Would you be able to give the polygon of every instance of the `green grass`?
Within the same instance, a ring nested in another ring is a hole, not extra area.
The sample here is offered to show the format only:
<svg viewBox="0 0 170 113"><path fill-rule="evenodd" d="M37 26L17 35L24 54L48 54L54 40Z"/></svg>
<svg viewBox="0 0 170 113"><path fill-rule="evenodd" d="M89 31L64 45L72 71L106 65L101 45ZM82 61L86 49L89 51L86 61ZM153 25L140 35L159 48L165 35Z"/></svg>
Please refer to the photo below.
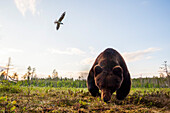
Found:
<svg viewBox="0 0 170 113"><path fill-rule="evenodd" d="M130 93L125 100L121 101L119 101L115 98L115 94L113 94L112 98L110 102L111 103L105 103L98 97L92 97L88 91L87 88L62 88L40 87L30 87L8 86L4 86L0 85L0 113L3 112L114 112L130 112L128 113L137 112L149 113L156 112L169 112L170 110L170 89L168 88L161 88L163 89L155 88L156 89L150 88L132 88Z"/></svg>
<svg viewBox="0 0 170 113"><path fill-rule="evenodd" d="M143 93L147 91L152 91L150 92L154 91L158 91L163 90L168 92L169 90L170 92L170 88L131 88L130 94L131 93L133 93L137 91L141 91Z"/></svg>

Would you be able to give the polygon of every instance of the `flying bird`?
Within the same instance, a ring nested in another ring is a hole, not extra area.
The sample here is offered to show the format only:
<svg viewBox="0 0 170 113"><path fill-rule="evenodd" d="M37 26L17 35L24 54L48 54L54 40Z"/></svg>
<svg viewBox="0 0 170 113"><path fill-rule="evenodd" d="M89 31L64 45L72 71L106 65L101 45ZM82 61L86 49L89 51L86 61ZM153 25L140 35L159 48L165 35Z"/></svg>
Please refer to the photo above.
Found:
<svg viewBox="0 0 170 113"><path fill-rule="evenodd" d="M59 28L61 23L63 26L63 23L61 22L65 16L66 12L64 12L59 19L60 20L57 20L53 23L56 24L57 24L56 29L57 31Z"/></svg>

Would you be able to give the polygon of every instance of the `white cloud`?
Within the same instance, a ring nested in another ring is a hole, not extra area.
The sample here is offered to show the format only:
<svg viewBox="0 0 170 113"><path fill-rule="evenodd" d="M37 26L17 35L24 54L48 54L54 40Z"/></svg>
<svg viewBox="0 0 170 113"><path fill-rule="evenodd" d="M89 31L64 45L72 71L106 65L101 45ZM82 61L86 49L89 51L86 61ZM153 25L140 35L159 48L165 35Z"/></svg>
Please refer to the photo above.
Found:
<svg viewBox="0 0 170 113"><path fill-rule="evenodd" d="M2 30L2 26L3 27L0 23L0 31ZM2 35L1 37L1 32L0 33L0 41L1 39Z"/></svg>
<svg viewBox="0 0 170 113"><path fill-rule="evenodd" d="M146 59L148 60L152 58L152 56L147 56Z"/></svg>
<svg viewBox="0 0 170 113"><path fill-rule="evenodd" d="M2 28L2 24L0 24L0 28Z"/></svg>
<svg viewBox="0 0 170 113"><path fill-rule="evenodd" d="M34 15L36 12L36 0L14 0L14 1L16 5L16 6L20 12L21 12L24 17L26 12L27 11L32 11L30 12Z"/></svg>
<svg viewBox="0 0 170 113"><path fill-rule="evenodd" d="M95 48L91 46L89 48L91 54L96 54Z"/></svg>
<svg viewBox="0 0 170 113"><path fill-rule="evenodd" d="M80 64L85 65L92 65L93 61L94 63L95 58L87 58L83 59L80 63Z"/></svg>
<svg viewBox="0 0 170 113"><path fill-rule="evenodd" d="M8 47L8 51L11 52L15 53L19 53L23 52L23 51L19 49L9 48Z"/></svg>
<svg viewBox="0 0 170 113"><path fill-rule="evenodd" d="M85 54L85 52L77 48L67 48L66 50L62 50L51 48L52 49L47 49L50 53L55 54L59 54L72 55L81 55Z"/></svg>
<svg viewBox="0 0 170 113"><path fill-rule="evenodd" d="M9 48L1 48L0 51L0 55L5 55L11 53L19 53L23 52L23 51L19 49Z"/></svg>
<svg viewBox="0 0 170 113"><path fill-rule="evenodd" d="M149 49L142 50L131 52L126 52L121 55L124 57L124 58L126 62L131 62L140 60L144 59L148 60L152 58L152 56L147 56L147 55L156 51L161 50L158 48L147 48ZM82 60L81 60L80 64L83 65L92 65L94 63L95 59L96 58L88 57L90 58L86 58Z"/></svg>
<svg viewBox="0 0 170 113"><path fill-rule="evenodd" d="M157 48L148 48L148 49L136 51L134 52L126 52L122 54L127 62L131 62L143 59L151 59L151 56L145 56L148 54L152 53L156 51L159 51L161 49Z"/></svg>

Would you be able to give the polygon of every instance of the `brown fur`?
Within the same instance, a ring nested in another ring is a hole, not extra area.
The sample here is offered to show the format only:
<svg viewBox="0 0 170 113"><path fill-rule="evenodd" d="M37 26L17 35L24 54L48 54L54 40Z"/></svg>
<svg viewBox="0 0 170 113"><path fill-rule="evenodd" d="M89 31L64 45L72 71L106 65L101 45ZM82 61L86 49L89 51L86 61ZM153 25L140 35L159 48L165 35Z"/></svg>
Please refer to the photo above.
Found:
<svg viewBox="0 0 170 113"><path fill-rule="evenodd" d="M117 99L121 100L125 98L128 94L130 90L131 86L130 74L129 73L126 65L124 60L120 54L115 50L110 48L108 48L99 55L94 63L94 64L91 69L88 76L87 83L88 89L92 96L100 96L99 90L101 90L101 98L106 102L110 100L113 93L114 92L116 91L116 95Z"/></svg>

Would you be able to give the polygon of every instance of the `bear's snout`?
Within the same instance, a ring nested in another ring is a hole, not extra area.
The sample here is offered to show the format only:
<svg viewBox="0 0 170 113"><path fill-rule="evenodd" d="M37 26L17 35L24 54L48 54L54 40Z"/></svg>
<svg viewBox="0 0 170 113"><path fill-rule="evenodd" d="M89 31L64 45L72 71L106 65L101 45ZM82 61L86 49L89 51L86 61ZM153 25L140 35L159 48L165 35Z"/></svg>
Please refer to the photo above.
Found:
<svg viewBox="0 0 170 113"><path fill-rule="evenodd" d="M102 90L101 98L102 98L104 102L108 102L111 98L111 92L107 90Z"/></svg>
<svg viewBox="0 0 170 113"><path fill-rule="evenodd" d="M103 100L104 102L108 102L110 99L106 97L104 97Z"/></svg>

